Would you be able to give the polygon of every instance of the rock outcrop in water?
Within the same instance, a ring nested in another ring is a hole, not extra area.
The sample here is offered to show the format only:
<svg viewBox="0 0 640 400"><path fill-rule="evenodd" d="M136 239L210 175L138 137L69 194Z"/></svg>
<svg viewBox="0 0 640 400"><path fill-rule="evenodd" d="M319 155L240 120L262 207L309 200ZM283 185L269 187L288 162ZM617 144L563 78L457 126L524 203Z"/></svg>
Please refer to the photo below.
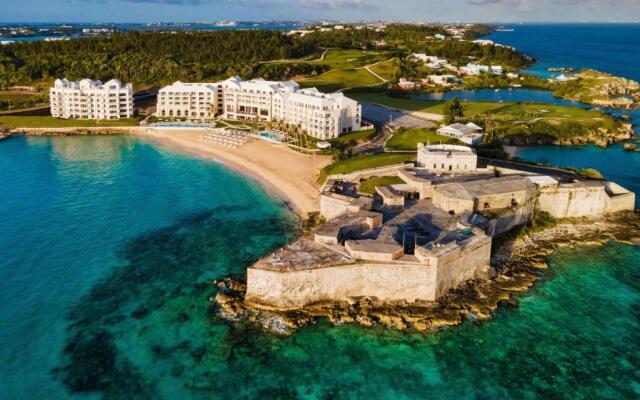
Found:
<svg viewBox="0 0 640 400"><path fill-rule="evenodd" d="M468 282L435 302L408 302L384 303L374 298L353 298L348 301L314 304L297 311L286 311L255 309L245 305L244 300L246 285L230 278L214 282L219 292L211 298L213 312L232 323L247 324L268 331L280 334L288 334L321 318L336 324L357 323L366 327L377 325L400 330L419 331L432 331L440 328L460 324L464 319L479 320L489 319L500 305L518 306L514 294L527 290L539 279L548 267L546 257L560 247L593 244L603 244L611 240L632 243L640 242L640 214L636 212L624 212L596 220L590 219L566 220L552 228L539 231L530 231L513 239L506 239L500 244L496 244L491 263L496 272L489 280Z"/></svg>

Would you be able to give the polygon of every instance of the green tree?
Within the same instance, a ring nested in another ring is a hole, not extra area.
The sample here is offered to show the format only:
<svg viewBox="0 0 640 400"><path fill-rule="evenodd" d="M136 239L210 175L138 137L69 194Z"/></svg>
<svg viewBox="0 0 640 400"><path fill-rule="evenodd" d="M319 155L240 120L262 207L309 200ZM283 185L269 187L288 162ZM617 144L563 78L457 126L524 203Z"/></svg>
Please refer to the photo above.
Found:
<svg viewBox="0 0 640 400"><path fill-rule="evenodd" d="M337 143L333 143L331 149L331 153L332 157L335 162L343 160L352 157L352 147L344 143Z"/></svg>
<svg viewBox="0 0 640 400"><path fill-rule="evenodd" d="M449 125L464 116L464 108L459 98L455 97L450 100L444 105L444 112L445 120Z"/></svg>

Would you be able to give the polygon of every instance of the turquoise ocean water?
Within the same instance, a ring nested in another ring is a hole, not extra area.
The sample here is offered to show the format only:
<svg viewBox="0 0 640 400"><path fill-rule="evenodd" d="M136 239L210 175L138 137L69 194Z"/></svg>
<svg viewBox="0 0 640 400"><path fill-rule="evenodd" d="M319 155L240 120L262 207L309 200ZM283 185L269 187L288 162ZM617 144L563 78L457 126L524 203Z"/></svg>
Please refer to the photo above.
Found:
<svg viewBox="0 0 640 400"><path fill-rule="evenodd" d="M216 320L208 309L209 279L242 273L245 266L291 237L298 225L287 210L247 180L216 165L126 137L14 138L0 143L3 200L0 204L0 295L3 306L0 310L0 399L129 398L178 399L239 398L259 399L412 398L573 398L577 397L628 398L640 396L640 285L640 248L620 244L563 251L553 256L551 270L533 290L520 296L520 307L500 309L493 321L477 324L471 322L432 335L406 334L388 330L320 324L284 338L264 334Z"/></svg>
<svg viewBox="0 0 640 400"><path fill-rule="evenodd" d="M640 37L640 23L630 24L613 24L577 23L575 24L512 24L507 26L513 32L497 31L487 37L491 40L514 47L520 51L532 56L536 59L537 63L526 71L545 77L560 75L560 72L549 72L548 68L569 67L577 70L589 68L611 73L620 76L640 81L640 53L638 49Z"/></svg>
<svg viewBox="0 0 640 400"><path fill-rule="evenodd" d="M0 142L0 305L0 399L136 398L175 399L245 398L252 399L459 398L468 399L607 398L640 398L640 247L620 244L560 251L550 258L551 268L531 291L519 295L519 307L501 308L493 320L479 324L471 322L430 335L406 334L388 330L319 324L282 339L216 320L209 309L210 279L241 273L246 266L295 235L298 224L287 210L250 181L215 164L128 137L14 138ZM636 162L616 147L608 150L530 148L532 158L543 157L559 165L593 163L610 178L638 179Z"/></svg>

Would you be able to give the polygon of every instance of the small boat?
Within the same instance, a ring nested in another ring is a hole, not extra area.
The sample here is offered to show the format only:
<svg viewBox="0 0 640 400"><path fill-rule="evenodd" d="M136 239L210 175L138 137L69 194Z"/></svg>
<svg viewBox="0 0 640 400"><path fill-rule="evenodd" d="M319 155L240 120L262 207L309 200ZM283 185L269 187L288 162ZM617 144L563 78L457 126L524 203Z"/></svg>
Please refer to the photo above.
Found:
<svg viewBox="0 0 640 400"><path fill-rule="evenodd" d="M500 89L495 89L494 92L496 92L496 93L500 91Z"/></svg>

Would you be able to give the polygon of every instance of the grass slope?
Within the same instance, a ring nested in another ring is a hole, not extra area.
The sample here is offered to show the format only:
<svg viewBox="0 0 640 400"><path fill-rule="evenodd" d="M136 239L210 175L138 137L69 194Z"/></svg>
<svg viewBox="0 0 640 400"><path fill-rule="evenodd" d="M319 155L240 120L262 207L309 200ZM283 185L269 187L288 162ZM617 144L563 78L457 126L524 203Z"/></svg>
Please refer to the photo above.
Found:
<svg viewBox="0 0 640 400"><path fill-rule="evenodd" d="M359 192L373 195L376 193L375 188L377 186L382 186L398 184L403 184L404 182L401 178L394 176L387 176L381 177L371 178L361 182L359 185Z"/></svg>
<svg viewBox="0 0 640 400"><path fill-rule="evenodd" d="M322 64L327 65L332 69L346 69L363 67L377 62L387 60L390 56L390 52L380 51L376 51L348 49L329 49L326 54L324 60L319 60L311 61L312 64Z"/></svg>
<svg viewBox="0 0 640 400"><path fill-rule="evenodd" d="M417 150L417 143L432 144L456 144L463 145L465 144L456 139L445 136L439 135L434 131L432 130L421 128L406 130L400 129L391 137L387 143L387 148L398 150Z"/></svg>
<svg viewBox="0 0 640 400"><path fill-rule="evenodd" d="M317 65L324 65L329 67L329 71L321 75L315 76L306 76L295 78L304 87L316 87L322 91L331 92L347 88L373 86L382 83L379 79L365 69L365 66L380 62L382 63L376 65L382 76L389 73L393 66L392 64L387 65L381 62L386 62L391 56L391 52L348 49L329 49L322 60L287 60L285 63L295 62L300 63L307 63Z"/></svg>
<svg viewBox="0 0 640 400"><path fill-rule="evenodd" d="M35 93L1 92L0 93L0 111L4 111L9 110L9 106L13 110L17 110L42 105L48 104L48 98L47 94Z"/></svg>
<svg viewBox="0 0 640 400"><path fill-rule="evenodd" d="M373 139L376 135L376 130L372 128L373 129L368 129L360 131L343 134L336 138L331 140L331 143L340 143L347 144L351 145L369 141Z"/></svg>
<svg viewBox="0 0 640 400"><path fill-rule="evenodd" d="M398 59L391 59L374 65L369 68L374 72L379 75L388 81L393 81L399 69L398 64Z"/></svg>
<svg viewBox="0 0 640 400"><path fill-rule="evenodd" d="M299 82L302 87L315 87L324 92L334 92L341 89L368 86L373 86L382 83L380 80L363 68L350 68L348 69L343 69L331 70L324 74L312 78L301 80L303 81Z"/></svg>
<svg viewBox="0 0 640 400"><path fill-rule="evenodd" d="M324 182L329 175L347 173L367 169L391 165L403 163L407 161L415 159L417 153L383 153L379 154L374 154L360 155L336 162L323 168L318 179L320 183Z"/></svg>

